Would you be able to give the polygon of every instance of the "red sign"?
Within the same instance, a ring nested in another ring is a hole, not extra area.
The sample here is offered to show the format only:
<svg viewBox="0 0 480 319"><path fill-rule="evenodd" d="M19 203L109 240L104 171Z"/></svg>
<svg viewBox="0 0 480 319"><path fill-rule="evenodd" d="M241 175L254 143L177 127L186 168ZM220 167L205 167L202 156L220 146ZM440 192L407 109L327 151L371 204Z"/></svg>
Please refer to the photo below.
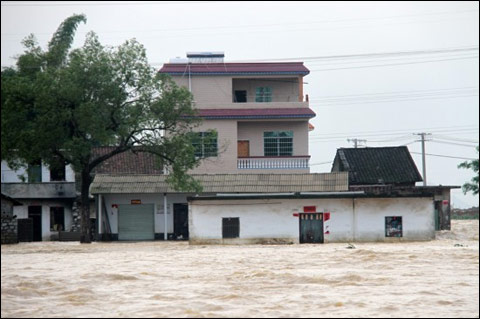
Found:
<svg viewBox="0 0 480 319"><path fill-rule="evenodd" d="M316 206L304 206L303 209L304 213L315 213L316 211Z"/></svg>
<svg viewBox="0 0 480 319"><path fill-rule="evenodd" d="M141 204L141 200L137 199L133 200L131 200L131 204L133 205L137 204Z"/></svg>
<svg viewBox="0 0 480 319"><path fill-rule="evenodd" d="M330 219L330 212L325 212L324 215L324 221L326 221Z"/></svg>

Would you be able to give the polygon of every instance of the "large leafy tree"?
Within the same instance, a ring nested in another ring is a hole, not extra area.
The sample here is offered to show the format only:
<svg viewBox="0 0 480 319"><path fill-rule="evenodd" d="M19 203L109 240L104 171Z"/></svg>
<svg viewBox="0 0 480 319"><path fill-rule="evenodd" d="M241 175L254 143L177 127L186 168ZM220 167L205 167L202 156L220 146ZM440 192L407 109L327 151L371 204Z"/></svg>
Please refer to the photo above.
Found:
<svg viewBox="0 0 480 319"><path fill-rule="evenodd" d="M103 47L93 32L88 34L83 47L70 51L75 31L79 23L87 21L84 15L75 15L66 19L60 26L49 43L47 52L41 49L32 34L23 41L26 51L18 57L16 68L3 69L1 84L1 155L13 168L40 159L52 168L60 162L72 165L81 183L82 216L81 221L81 242L90 243L89 207L88 203L89 189L94 168L104 161L118 154L131 150L156 154L160 164L169 169L169 182L178 189L199 191L200 187L186 172L198 164L191 141L191 130L196 124L192 102L192 95L184 88L178 87L170 78L158 75L148 64L144 47L135 40L129 40L117 47ZM92 151L96 146L112 146L111 152L95 157Z"/></svg>
<svg viewBox="0 0 480 319"><path fill-rule="evenodd" d="M464 162L458 165L459 168L472 169L475 174L473 178L472 177L471 182L467 182L463 185L462 189L465 194L470 191L475 195L477 195L479 191L479 160L477 157L477 159L469 161ZM479 145L475 148L477 149L477 154L479 151Z"/></svg>

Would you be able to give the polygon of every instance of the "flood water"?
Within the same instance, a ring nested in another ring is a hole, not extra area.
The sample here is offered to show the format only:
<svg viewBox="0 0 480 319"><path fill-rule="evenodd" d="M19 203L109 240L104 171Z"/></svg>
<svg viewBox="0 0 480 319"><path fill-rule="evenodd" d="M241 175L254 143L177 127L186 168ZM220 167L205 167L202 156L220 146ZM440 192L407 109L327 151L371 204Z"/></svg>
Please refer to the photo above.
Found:
<svg viewBox="0 0 480 319"><path fill-rule="evenodd" d="M478 221L453 221L453 232L440 232L436 241L408 243L354 244L356 249L348 249L346 244L302 245L201 246L190 246L184 242L94 243L88 245L55 242L25 243L1 247L1 317L426 317L479 317L479 226Z"/></svg>

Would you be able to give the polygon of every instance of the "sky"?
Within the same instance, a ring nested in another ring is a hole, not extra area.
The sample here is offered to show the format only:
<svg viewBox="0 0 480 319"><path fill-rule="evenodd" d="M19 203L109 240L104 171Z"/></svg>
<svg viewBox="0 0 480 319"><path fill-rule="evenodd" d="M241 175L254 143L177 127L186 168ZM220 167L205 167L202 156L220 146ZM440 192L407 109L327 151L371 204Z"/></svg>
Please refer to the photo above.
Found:
<svg viewBox="0 0 480 319"><path fill-rule="evenodd" d="M305 77L304 93L309 95L310 105L317 115L311 122L315 127L309 137L311 172L329 172L337 149L343 147L353 147L352 139L360 139L359 146L378 147L407 145L418 168L422 172L421 144L417 133L426 133L426 172L428 185L461 185L473 177L473 171L457 168L458 163L479 157L475 149L479 139L479 5L478 1L406 2L309 2L171 1L102 1L88 2L66 1L1 1L1 67L15 65L15 57L24 51L20 41L32 32L45 50L49 40L62 21L73 14L85 14L88 22L78 27L73 48L82 46L88 31L95 31L103 45L116 46L133 37L145 46L149 62L158 69L174 57L184 57L187 51L225 51L225 62L254 61L303 61L311 73ZM478 196L464 195L460 189L452 190L452 206L462 208L478 206Z"/></svg>

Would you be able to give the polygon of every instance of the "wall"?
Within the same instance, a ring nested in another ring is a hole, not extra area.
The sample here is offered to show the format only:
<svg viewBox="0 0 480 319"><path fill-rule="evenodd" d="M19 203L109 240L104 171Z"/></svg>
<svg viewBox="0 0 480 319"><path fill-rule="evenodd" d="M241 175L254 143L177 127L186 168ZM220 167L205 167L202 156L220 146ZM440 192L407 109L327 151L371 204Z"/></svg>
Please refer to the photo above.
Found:
<svg viewBox="0 0 480 319"><path fill-rule="evenodd" d="M194 129L198 132L205 131L212 129L218 132L218 157L209 157L202 160L200 165L191 171L191 173L198 174L209 174L232 173L236 173L237 169L237 120L204 120L200 126Z"/></svg>
<svg viewBox="0 0 480 319"><path fill-rule="evenodd" d="M257 79L247 78L243 79L233 78L233 88L232 92L236 90L243 90L247 91L247 102L255 102L256 94L256 87L270 87L272 90L272 102L299 102L299 91L298 78L286 78L264 79Z"/></svg>
<svg viewBox="0 0 480 319"><path fill-rule="evenodd" d="M296 212L302 212L304 206L316 206L318 212L330 212L330 219L324 222L324 242L379 241L432 240L435 236L433 202L432 198L365 198L363 199L298 199L238 200L192 201L190 207L189 222L191 243L255 243L264 240L277 240L283 242L299 242L299 218L292 215ZM240 238L236 240L222 240L222 217L240 217ZM402 216L403 228L403 238L385 238L385 216Z"/></svg>
<svg viewBox="0 0 480 319"><path fill-rule="evenodd" d="M308 103L304 102L299 102L299 89L298 78L293 78L290 76L277 76L273 77L263 76L255 76L255 80L252 81L252 76L215 76L191 76L191 88L196 107L213 109L218 108L248 108L252 107L257 108L298 107L308 107ZM272 87L272 92L273 96L272 103L255 103L255 87L266 86ZM236 90L245 90L249 91L248 104L242 103L233 103L233 95L234 85ZM188 89L189 85L188 74L181 76L172 76L177 85L182 86ZM284 80L289 82L279 82Z"/></svg>
<svg viewBox="0 0 480 319"><path fill-rule="evenodd" d="M250 156L264 156L264 138L263 133L266 131L280 131L289 130L293 131L293 156L299 156L308 155L308 121L260 121L256 122L251 121L247 122L238 122L238 140L250 140Z"/></svg>
<svg viewBox="0 0 480 319"><path fill-rule="evenodd" d="M142 204L155 204L155 234L163 234L165 227L164 203L163 194L107 194L102 196L102 210L106 208L109 218L110 226L113 234L118 234L118 209L111 206L115 204L119 205L124 204L131 204L131 200L136 199L134 200L140 199ZM174 230L173 225L173 204L180 203L187 203L186 199L187 195L179 194L167 194L167 225L168 233L173 233Z"/></svg>

